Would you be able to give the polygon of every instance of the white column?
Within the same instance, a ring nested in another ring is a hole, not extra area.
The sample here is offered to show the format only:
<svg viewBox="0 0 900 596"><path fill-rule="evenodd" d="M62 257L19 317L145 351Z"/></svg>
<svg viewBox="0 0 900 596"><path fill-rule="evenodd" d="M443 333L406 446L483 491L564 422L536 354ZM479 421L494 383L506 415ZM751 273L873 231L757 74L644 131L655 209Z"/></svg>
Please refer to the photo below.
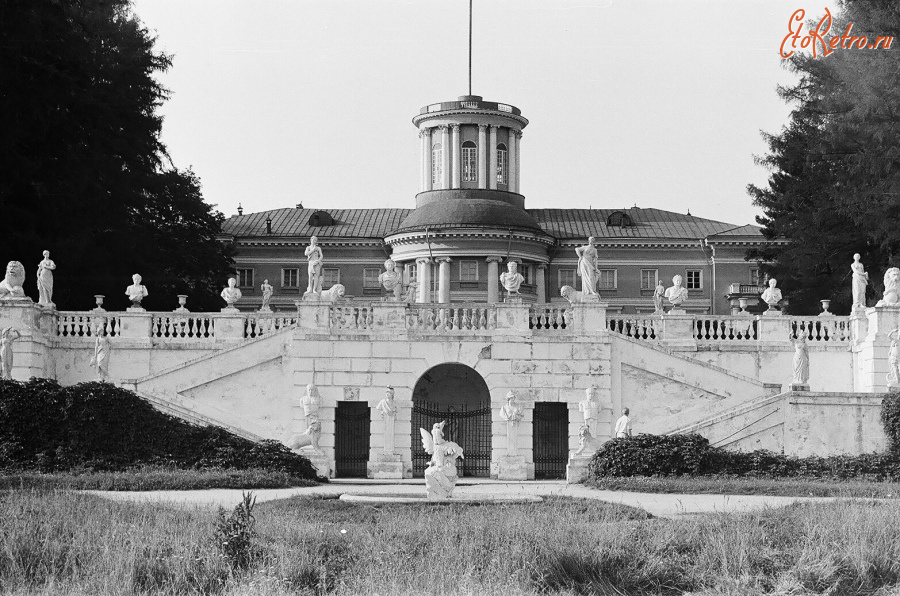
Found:
<svg viewBox="0 0 900 596"><path fill-rule="evenodd" d="M452 188L461 188L461 173L460 150L460 125L452 125L452 133L451 137L452 151Z"/></svg>
<svg viewBox="0 0 900 596"><path fill-rule="evenodd" d="M508 129L508 159L509 163L508 182L507 189L512 192L517 192L516 177L518 166L516 155L517 146L516 139L516 132L512 129Z"/></svg>
<svg viewBox="0 0 900 596"><path fill-rule="evenodd" d="M431 260L428 258L420 258L416 260L417 268L417 303L427 303L431 302L430 289L431 291Z"/></svg>
<svg viewBox="0 0 900 596"><path fill-rule="evenodd" d="M499 278L499 264L502 260L502 257L496 256L487 256L488 270L488 287L487 300L488 304L495 304L500 301Z"/></svg>
<svg viewBox="0 0 900 596"><path fill-rule="evenodd" d="M547 268L546 264L541 263L535 265L536 271L535 281L537 293L537 301L539 304L543 304L547 302L546 291L545 272Z"/></svg>
<svg viewBox="0 0 900 596"><path fill-rule="evenodd" d="M450 187L450 158L449 135L448 126L441 126L442 165L442 170L441 189L447 189Z"/></svg>
<svg viewBox="0 0 900 596"><path fill-rule="evenodd" d="M490 141L488 149L489 153L489 160L488 185L488 189L497 189L497 127L491 124L490 129Z"/></svg>
<svg viewBox="0 0 900 596"><path fill-rule="evenodd" d="M442 257L437 259L439 266L439 287L438 291L439 297L437 301L443 304L450 304L450 265L451 259L448 257Z"/></svg>
<svg viewBox="0 0 900 596"><path fill-rule="evenodd" d="M516 140L515 163L516 163L515 178L515 192L520 193L520 174L521 170L520 153L521 138L523 133L520 131L515 131Z"/></svg>
<svg viewBox="0 0 900 596"><path fill-rule="evenodd" d="M422 131L423 139L423 191L429 191L433 189L432 178L432 129L427 128Z"/></svg>
<svg viewBox="0 0 900 596"><path fill-rule="evenodd" d="M478 188L482 189L487 188L486 179L487 157L487 125L478 125L478 170L477 174Z"/></svg>

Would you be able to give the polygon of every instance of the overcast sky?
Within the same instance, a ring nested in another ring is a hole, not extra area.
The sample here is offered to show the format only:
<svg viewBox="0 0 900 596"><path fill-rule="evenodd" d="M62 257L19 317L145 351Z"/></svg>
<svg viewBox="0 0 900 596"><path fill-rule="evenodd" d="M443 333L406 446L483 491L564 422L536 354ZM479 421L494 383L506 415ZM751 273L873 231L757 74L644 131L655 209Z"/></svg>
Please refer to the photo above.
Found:
<svg viewBox="0 0 900 596"><path fill-rule="evenodd" d="M753 223L757 212L745 191L748 183L764 184L768 173L752 161L767 150L759 131L779 132L791 110L776 95L776 86L794 81L781 64L778 51L794 9L806 8L808 18L819 18L833 2L762 0L582 0L474 0L473 94L517 106L530 121L522 139L521 191L528 207L587 208L655 207L737 224ZM419 140L411 119L423 106L467 94L468 1L462 0L134 0L135 13L158 38L157 48L174 55L174 67L160 79L173 94L163 107L163 138L177 167L191 167L202 180L205 199L230 217L241 202L246 213L296 205L317 208L413 207L420 178Z"/></svg>

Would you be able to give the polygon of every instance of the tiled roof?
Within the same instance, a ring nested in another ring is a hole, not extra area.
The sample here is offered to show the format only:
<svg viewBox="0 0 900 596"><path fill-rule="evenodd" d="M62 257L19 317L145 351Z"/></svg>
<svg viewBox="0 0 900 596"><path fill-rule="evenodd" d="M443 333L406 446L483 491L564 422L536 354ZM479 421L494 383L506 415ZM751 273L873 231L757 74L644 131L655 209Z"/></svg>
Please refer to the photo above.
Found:
<svg viewBox="0 0 900 596"><path fill-rule="evenodd" d="M680 239L695 239L710 236L751 236L763 238L760 227L749 225L741 226L657 209L630 208L626 209L530 209L526 210L548 234L559 239L585 238L592 236L597 238ZM414 210L393 208L373 209L326 209L335 221L333 225L314 227L308 225L311 214L321 210L287 208L231 217L223 224L223 233L239 237L266 236L266 217L272 218L272 235L307 237L315 235L321 238L383 238L397 231L401 223ZM619 210L631 218L635 225L622 227L606 225L607 217Z"/></svg>

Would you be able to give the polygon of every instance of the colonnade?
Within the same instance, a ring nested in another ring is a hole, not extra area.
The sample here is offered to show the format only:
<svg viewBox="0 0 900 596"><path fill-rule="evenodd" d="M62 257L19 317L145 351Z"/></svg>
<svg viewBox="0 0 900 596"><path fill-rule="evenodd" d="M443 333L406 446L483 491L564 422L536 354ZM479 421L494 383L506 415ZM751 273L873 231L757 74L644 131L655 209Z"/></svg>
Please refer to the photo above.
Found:
<svg viewBox="0 0 900 596"><path fill-rule="evenodd" d="M443 256L432 259L427 257L417 259L417 303L436 303L447 304L451 303L450 278L450 268L453 258ZM492 304L500 302L502 297L499 278L500 274L500 264L504 258L500 256L488 256L486 260L488 265L487 278L487 303ZM545 274L547 265L542 263L535 263L535 283L538 303L547 303L546 291ZM438 263L438 283L437 296L432 297L432 266L434 262Z"/></svg>
<svg viewBox="0 0 900 596"><path fill-rule="evenodd" d="M420 132L422 159L421 191L462 188L462 168L460 130L460 124L453 124L424 128ZM478 124L477 158L477 172L476 176L477 188L498 190L498 131L501 127L493 125ZM507 129L507 191L519 193L520 140L523 132L515 129L503 127ZM434 164L433 146L440 142L440 164Z"/></svg>

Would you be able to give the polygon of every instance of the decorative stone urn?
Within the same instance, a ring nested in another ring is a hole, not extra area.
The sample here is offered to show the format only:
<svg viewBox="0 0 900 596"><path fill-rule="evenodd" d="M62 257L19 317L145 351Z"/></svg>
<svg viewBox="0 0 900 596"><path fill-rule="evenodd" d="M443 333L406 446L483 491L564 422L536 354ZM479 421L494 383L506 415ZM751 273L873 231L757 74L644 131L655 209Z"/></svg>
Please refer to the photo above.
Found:
<svg viewBox="0 0 900 596"><path fill-rule="evenodd" d="M821 299L820 302L822 306L823 312L817 316L834 316L829 310L831 300L827 299Z"/></svg>
<svg viewBox="0 0 900 596"><path fill-rule="evenodd" d="M186 307L186 302L188 295L177 295L179 306L174 312L181 313L186 313L190 311Z"/></svg>
<svg viewBox="0 0 900 596"><path fill-rule="evenodd" d="M105 295L94 295L96 303L96 307L92 310L95 312L106 312L103 306Z"/></svg>

